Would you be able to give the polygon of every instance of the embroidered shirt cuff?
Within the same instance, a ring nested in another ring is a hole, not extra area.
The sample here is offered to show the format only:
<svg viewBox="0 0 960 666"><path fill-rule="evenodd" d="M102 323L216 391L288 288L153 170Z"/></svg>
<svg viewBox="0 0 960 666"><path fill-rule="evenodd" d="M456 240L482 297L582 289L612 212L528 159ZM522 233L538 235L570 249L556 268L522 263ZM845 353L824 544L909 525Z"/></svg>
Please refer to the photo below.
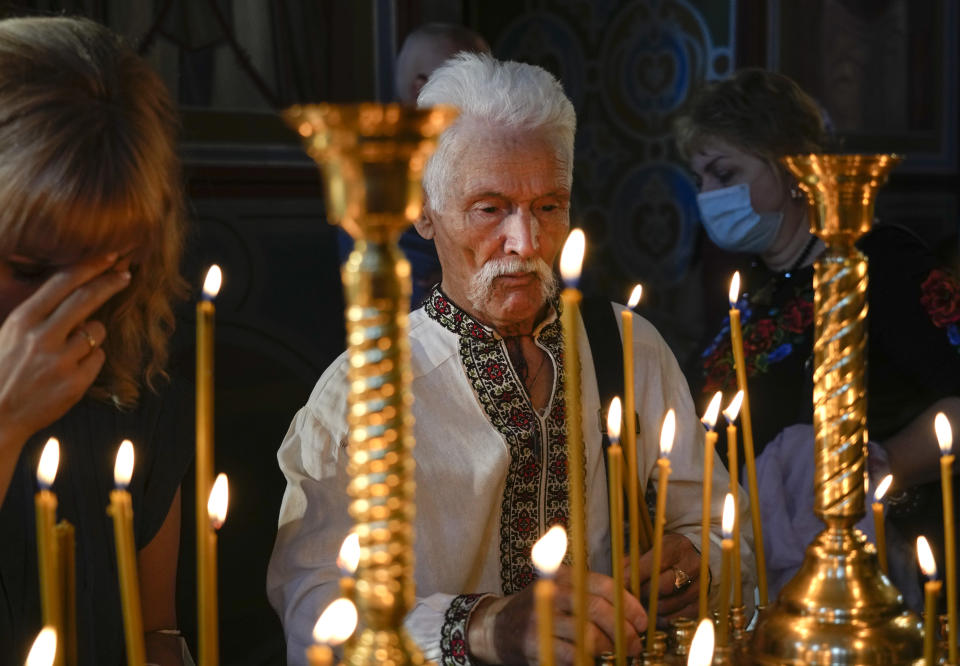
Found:
<svg viewBox="0 0 960 666"><path fill-rule="evenodd" d="M474 609L481 600L490 595L482 594L465 594L454 597L444 616L444 620L441 630L440 646L441 652L440 666L462 666L472 664L469 654L467 642L467 627Z"/></svg>

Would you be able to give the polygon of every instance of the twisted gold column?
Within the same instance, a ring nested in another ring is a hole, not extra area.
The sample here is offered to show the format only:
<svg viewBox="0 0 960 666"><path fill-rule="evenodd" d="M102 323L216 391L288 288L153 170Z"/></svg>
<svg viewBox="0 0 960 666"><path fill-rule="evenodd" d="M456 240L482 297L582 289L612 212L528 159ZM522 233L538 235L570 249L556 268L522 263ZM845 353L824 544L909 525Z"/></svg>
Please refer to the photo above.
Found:
<svg viewBox="0 0 960 666"><path fill-rule="evenodd" d="M413 520L415 509L411 377L407 322L410 296L410 267L396 244L401 232L420 215L422 200L420 181L426 159L434 149L438 135L456 116L452 109L417 110L396 105L362 104L350 106L319 105L294 107L284 112L284 120L302 136L311 157L320 164L324 177L328 218L341 224L355 239L355 247L341 271L345 293L350 390L348 395L350 508L361 544L356 586L360 633L345 659L348 664L423 664L423 656L401 626L414 600Z"/></svg>
<svg viewBox="0 0 960 666"><path fill-rule="evenodd" d="M783 159L806 193L811 207L811 230L826 243L826 251L815 264L814 421L815 436L814 511L827 525L808 548L801 569L781 592L775 606L760 621L754 634L753 653L757 664L890 664L919 663L922 656L922 634L919 619L905 607L901 596L879 569L875 549L854 526L865 513L866 413L866 319L867 261L854 244L870 228L876 193L899 158L891 155L800 155Z"/></svg>

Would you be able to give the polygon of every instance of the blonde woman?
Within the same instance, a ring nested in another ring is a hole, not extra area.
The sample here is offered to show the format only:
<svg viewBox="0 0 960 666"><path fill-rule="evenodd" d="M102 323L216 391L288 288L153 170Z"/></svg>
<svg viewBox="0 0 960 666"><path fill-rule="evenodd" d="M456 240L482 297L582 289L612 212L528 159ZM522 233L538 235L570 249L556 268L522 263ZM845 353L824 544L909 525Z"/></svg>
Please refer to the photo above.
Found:
<svg viewBox="0 0 960 666"><path fill-rule="evenodd" d="M78 649L80 664L123 664L123 635L110 523L106 513L116 449L124 437L136 443L136 466L131 484L148 661L180 664L180 641L163 630L176 630L174 597L180 524L180 482L192 455L190 425L165 372L168 340L174 326L173 303L185 289L179 270L182 245L182 195L176 145L176 111L164 85L148 65L106 28L85 19L29 18L0 20L0 498L0 654L20 664L40 624L32 498L39 453L49 436L60 438L60 467L53 487L59 498L59 515L76 527Z"/></svg>

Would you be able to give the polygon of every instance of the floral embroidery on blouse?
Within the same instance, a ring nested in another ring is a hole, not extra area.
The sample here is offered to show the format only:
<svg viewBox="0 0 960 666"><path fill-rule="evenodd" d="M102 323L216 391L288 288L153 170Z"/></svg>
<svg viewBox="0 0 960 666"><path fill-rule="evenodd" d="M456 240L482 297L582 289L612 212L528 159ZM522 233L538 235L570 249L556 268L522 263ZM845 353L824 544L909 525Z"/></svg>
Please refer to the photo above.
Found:
<svg viewBox="0 0 960 666"><path fill-rule="evenodd" d="M798 348L803 349L810 335L814 317L812 288L809 284L795 288L794 296L783 305L758 306L750 303L746 295L742 296L736 307L740 310L747 375L751 377L766 373L769 367L786 359ZM727 391L736 388L736 375L730 337L729 316L724 319L722 328L701 356L705 379L703 394L709 394L718 390Z"/></svg>
<svg viewBox="0 0 960 666"><path fill-rule="evenodd" d="M944 329L951 345L960 353L960 330L958 326L960 322L960 283L950 272L940 269L933 269L921 286L921 303L936 326Z"/></svg>

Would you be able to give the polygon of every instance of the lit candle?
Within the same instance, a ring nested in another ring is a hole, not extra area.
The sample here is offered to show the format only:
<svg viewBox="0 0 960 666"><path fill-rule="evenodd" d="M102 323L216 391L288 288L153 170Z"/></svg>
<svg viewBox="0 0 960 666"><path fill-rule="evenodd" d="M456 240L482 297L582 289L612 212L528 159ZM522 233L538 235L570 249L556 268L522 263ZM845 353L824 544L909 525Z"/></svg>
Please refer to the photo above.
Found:
<svg viewBox="0 0 960 666"><path fill-rule="evenodd" d="M728 423L727 430L728 458L730 479L730 491L733 497L734 507L734 518L732 535L733 543L733 587L734 607L742 607L742 581L740 543L740 530L739 517L740 513L739 498L738 440L735 422L741 407L742 400L745 394L742 390L738 392L723 413Z"/></svg>
<svg viewBox="0 0 960 666"><path fill-rule="evenodd" d="M562 526L557 525L552 527L534 544L531 554L533 562L540 576L535 585L535 608L537 620L539 663L545 666L553 666L555 659L553 647L553 602L555 594L555 586L553 578L565 554L567 547L567 534Z"/></svg>
<svg viewBox="0 0 960 666"><path fill-rule="evenodd" d="M612 572L614 595L615 634L614 638L616 662L620 666L626 666L626 648L624 604L624 586L622 560L623 552L623 483L622 475L623 457L619 441L622 413L620 399L615 396L611 401L607 418L607 431L610 441L608 452L608 474L610 518Z"/></svg>
<svg viewBox="0 0 960 666"><path fill-rule="evenodd" d="M72 524L65 520L61 520L56 526L55 531L57 542L58 568L62 597L63 634L62 647L66 664L74 665L78 663L77 652L77 641L75 543L75 530Z"/></svg>
<svg viewBox="0 0 960 666"><path fill-rule="evenodd" d="M744 355L740 313L736 305L739 297L740 285L740 273L735 271L729 290L731 342L737 377L738 389L744 393L741 420L744 444L744 452L751 517L760 605L768 604L764 545L762 535L762 531L752 429L752 420L747 385L746 367Z"/></svg>
<svg viewBox="0 0 960 666"><path fill-rule="evenodd" d="M354 601L355 587L354 575L358 565L360 556L359 535L352 530L343 541L337 557L337 565L341 575L340 582L340 593L341 597Z"/></svg>
<svg viewBox="0 0 960 666"><path fill-rule="evenodd" d="M892 475L888 474L881 480L876 489L874 495L874 501L872 505L873 514L876 537L876 544L879 563L882 571L887 575L888 571L883 505L881 501L889 488L893 479Z"/></svg>
<svg viewBox="0 0 960 666"><path fill-rule="evenodd" d="M651 564L650 591L650 599L648 608L647 651L652 653L654 649L659 588L658 584L661 564L663 533L664 529L668 480L670 472L670 462L668 457L673 445L676 426L675 412L672 408L667 411L662 425L660 439L660 456L657 461L658 469L657 496L657 502L654 526L654 535L653 552Z"/></svg>
<svg viewBox="0 0 960 666"><path fill-rule="evenodd" d="M652 535L648 529L649 515L645 501L641 501L636 443L636 419L630 416L636 414L633 348L633 310L639 302L642 295L642 285L637 284L633 289L627 303L627 309L621 313L622 325L624 380L624 413L629 416L625 420L624 441L627 470L627 503L629 526L630 589L636 598L640 598L640 573L639 562L641 554L650 549Z"/></svg>
<svg viewBox="0 0 960 666"><path fill-rule="evenodd" d="M728 644L729 628L730 600L730 575L732 563L734 545L733 536L733 529L735 517L734 496L729 492L725 498L722 516L722 530L723 538L721 546L722 557L721 562L720 595L720 602L718 611L719 619L719 636L718 645L726 648Z"/></svg>
<svg viewBox="0 0 960 666"><path fill-rule="evenodd" d="M701 555L699 599L699 620L707 619L709 611L708 603L709 597L709 554L712 511L712 473L714 452L718 435L715 430L716 423L722 398L722 393L718 391L713 397L701 421L707 429L705 440L705 446L703 479L701 541Z"/></svg>
<svg viewBox="0 0 960 666"><path fill-rule="evenodd" d="M214 325L215 309L213 301L221 288L222 274L219 266L213 265L208 269L204 282L201 298L196 307L196 443L195 462L197 591L198 642L200 662L204 663L204 647L210 638L211 627L205 625L205 619L211 616L207 604L216 602L209 599L212 579L216 574L209 568L212 564L208 553L211 529L206 503L213 483L214 449Z"/></svg>
<svg viewBox="0 0 960 666"><path fill-rule="evenodd" d="M936 626L937 619L936 604L941 586L940 581L936 580L936 564L930 547L925 537L921 536L917 538L917 555L922 571L928 579L924 586L925 598L924 641L924 655L927 666L937 664L935 650Z"/></svg>
<svg viewBox="0 0 960 666"><path fill-rule="evenodd" d="M689 653L687 661L687 666L709 666L713 663L715 637L714 632L714 625L711 619L701 619L690 645Z"/></svg>
<svg viewBox="0 0 960 666"><path fill-rule="evenodd" d="M334 662L333 647L345 642L355 631L358 619L357 610L353 602L347 599L339 598L331 603L320 616L313 630L313 636L315 643L305 651L309 666L332 666Z"/></svg>
<svg viewBox="0 0 960 666"><path fill-rule="evenodd" d="M941 412L935 416L935 430L941 451L940 461L943 503L945 548L945 555L948 626L949 642L949 663L957 664L957 596L956 563L952 490L952 469L954 457L952 453L952 429L946 416Z"/></svg>
<svg viewBox="0 0 960 666"><path fill-rule="evenodd" d="M114 474L116 489L110 492L110 503L107 513L113 517L115 545L118 567L118 578L123 615L127 662L130 666L143 666L145 662L145 653L141 603L138 582L136 553L133 532L133 513L131 496L126 489L130 481L134 464L134 452L131 440L124 440L119 448L116 458Z"/></svg>
<svg viewBox="0 0 960 666"><path fill-rule="evenodd" d="M218 590L217 575L217 532L225 521L229 500L229 491L227 475L221 473L217 477L209 494L207 505L207 523L210 527L205 540L204 556L207 560L206 566L210 574L207 582L208 587L202 591L206 600L203 605L207 614L199 619L199 665L204 666L216 666L219 662Z"/></svg>
<svg viewBox="0 0 960 666"><path fill-rule="evenodd" d="M50 666L54 663L57 651L57 631L51 626L45 626L38 634L32 645L25 662L25 666Z"/></svg>
<svg viewBox="0 0 960 666"><path fill-rule="evenodd" d="M561 297L563 308L561 319L564 338L565 401L567 417L567 438L568 484L570 512L569 524L570 528L574 598L574 644L577 664L585 665L589 658L586 640L587 620L587 566L585 496L585 461L582 434L580 363L578 346L579 318L579 307L582 297L577 287L585 248L585 237L581 229L574 229L569 235L561 254L560 271L565 284Z"/></svg>
<svg viewBox="0 0 960 666"><path fill-rule="evenodd" d="M59 635L63 633L62 599L63 595L60 585L61 581L58 564L58 547L55 528L58 499L51 489L57 472L59 461L59 441L55 438L50 438L45 445L38 465L37 478L39 489L35 496L35 514L37 538L38 572L43 625L53 627ZM57 653L55 658L58 665L64 664L64 652L62 648Z"/></svg>

